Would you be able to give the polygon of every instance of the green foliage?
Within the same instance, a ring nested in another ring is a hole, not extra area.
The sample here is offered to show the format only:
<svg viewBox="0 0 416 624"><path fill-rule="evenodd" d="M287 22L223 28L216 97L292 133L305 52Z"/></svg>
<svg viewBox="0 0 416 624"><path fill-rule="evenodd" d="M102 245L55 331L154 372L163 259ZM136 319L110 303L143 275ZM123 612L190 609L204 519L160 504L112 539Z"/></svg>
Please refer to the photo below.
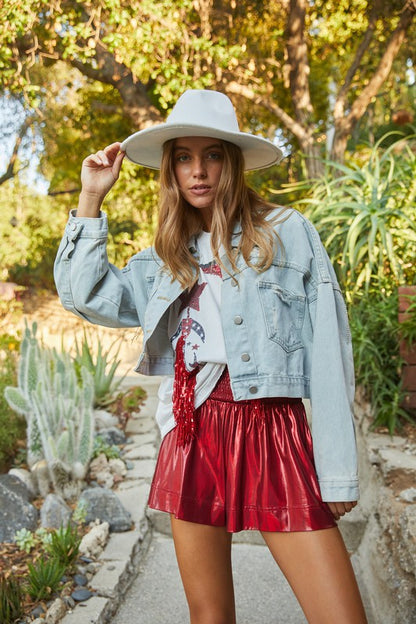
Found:
<svg viewBox="0 0 416 624"><path fill-rule="evenodd" d="M111 459L115 459L120 457L120 448L116 445L111 445L106 442L100 435L95 437L92 457L95 458L102 454L104 454L108 460Z"/></svg>
<svg viewBox="0 0 416 624"><path fill-rule="evenodd" d="M25 427L22 421L10 407L5 398L4 393L5 388L10 385L16 383L17 358L19 347L19 339L15 336L8 334L2 334L0 337L0 429L1 433L0 438L0 469L5 468L15 453L17 441L24 438L25 434Z"/></svg>
<svg viewBox="0 0 416 624"><path fill-rule="evenodd" d="M19 548L29 554L34 548L43 547L47 546L50 542L53 535L43 527L39 527L35 532L33 532L25 528L23 528L16 532L14 538L15 543L17 544Z"/></svg>
<svg viewBox="0 0 416 624"><path fill-rule="evenodd" d="M32 549L36 546L37 542L34 533L29 530L25 528L22 528L15 533L14 539L19 548L27 553L30 553Z"/></svg>
<svg viewBox="0 0 416 624"><path fill-rule="evenodd" d="M84 524L86 520L88 513L88 505L86 501L84 500L79 500L76 506L72 516L73 521L77 523L78 524Z"/></svg>
<svg viewBox="0 0 416 624"><path fill-rule="evenodd" d="M29 563L28 566L27 587L26 585L27 593L35 600L48 600L58 589L61 583L61 580L65 572L65 565L53 557L46 559L42 558L35 563Z"/></svg>
<svg viewBox="0 0 416 624"><path fill-rule="evenodd" d="M75 367L80 374L83 369L88 370L92 377L94 385L94 404L97 406L105 406L112 401L114 393L123 379L115 380L115 375L120 362L118 356L122 343L122 339L118 339L112 343L108 349L104 351L99 337L97 337L95 348L91 347L91 332L89 336L84 328L84 337L81 346L75 341L76 354L74 359ZM114 347L118 342L118 347L112 352Z"/></svg>
<svg viewBox="0 0 416 624"><path fill-rule="evenodd" d="M416 224L414 218L414 205L416 193L416 154L413 148L416 142L414 137L404 139L400 137L384 151L377 142L363 162L343 166L336 163L328 163L328 171L326 176L314 183L308 196L295 203L316 226L350 300L364 287L367 292L385 287L391 291L402 281L411 281L415 275Z"/></svg>
<svg viewBox="0 0 416 624"><path fill-rule="evenodd" d="M141 386L134 386L118 394L109 407L109 409L112 413L116 414L123 429L126 427L128 420L134 412L138 412L147 395L146 391Z"/></svg>
<svg viewBox="0 0 416 624"><path fill-rule="evenodd" d="M51 533L51 539L49 543L46 547L46 551L55 559L67 568L73 564L78 556L81 539L77 527L69 524L65 527L63 527Z"/></svg>
<svg viewBox="0 0 416 624"><path fill-rule="evenodd" d="M13 576L5 577L2 575L0 579L0 622L3 624L14 624L17 620L23 616L23 592L20 583Z"/></svg>
<svg viewBox="0 0 416 624"><path fill-rule="evenodd" d="M353 342L356 376L356 382L363 388L372 407L374 418L373 425L387 427L391 434L400 428L402 421L412 421L411 417L401 405L403 398L401 387L400 374L402 362L399 353L398 294L386 294L381 292L358 298L350 308L350 323Z"/></svg>
<svg viewBox="0 0 416 624"><path fill-rule="evenodd" d="M53 264L67 217L65 203L61 198L59 202L35 192L15 179L12 183L5 184L1 186L0 207L1 214L0 223L0 279L6 281L13 281L21 285L41 287L54 290L53 275Z"/></svg>

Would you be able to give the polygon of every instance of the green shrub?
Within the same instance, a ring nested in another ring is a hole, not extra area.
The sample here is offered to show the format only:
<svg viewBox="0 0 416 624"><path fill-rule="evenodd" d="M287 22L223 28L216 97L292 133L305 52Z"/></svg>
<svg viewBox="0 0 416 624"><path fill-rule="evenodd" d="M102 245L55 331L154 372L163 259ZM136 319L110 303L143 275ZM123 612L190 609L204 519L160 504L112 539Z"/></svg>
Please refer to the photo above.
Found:
<svg viewBox="0 0 416 624"><path fill-rule="evenodd" d="M45 545L45 550L55 559L66 567L71 566L77 558L79 551L79 546L81 541L81 537L78 532L78 528L69 524L65 527L62 527L50 534L51 538L49 543Z"/></svg>
<svg viewBox="0 0 416 624"><path fill-rule="evenodd" d="M16 383L17 369L17 359L19 351L19 341L16 337L9 334L4 334L0 336L0 470L5 470L15 453L17 448L17 442L25 437L25 423L9 406L5 398L4 393L5 388Z"/></svg>
<svg viewBox="0 0 416 624"><path fill-rule="evenodd" d="M365 296L355 302L350 308L350 321L354 351L356 383L364 389L367 398L371 404L374 418L373 425L387 427L390 433L399 429L403 420L412 421L411 415L401 406L404 394L402 390L400 377L402 362L399 350L398 294L387 295L380 292L378 295Z"/></svg>
<svg viewBox="0 0 416 624"><path fill-rule="evenodd" d="M26 588L27 592L33 600L48 600L58 589L60 585L62 577L64 576L66 567L61 562L54 558L48 559L40 559L35 563L28 563L28 569L27 584Z"/></svg>
<svg viewBox="0 0 416 624"><path fill-rule="evenodd" d="M386 150L380 146L385 137L367 152L367 159L363 162L352 162L347 165L331 162L327 162L327 174L310 186L302 199L294 203L316 226L350 301L364 288L366 292L378 290L386 284L391 292L400 283L412 283L416 275L414 259L416 244L416 225L414 217L414 209L416 193L416 156L414 136L404 138L396 132L396 140ZM305 190L305 183L293 186Z"/></svg>
<svg viewBox="0 0 416 624"><path fill-rule="evenodd" d="M0 579L0 622L3 624L14 624L23 614L23 593L20 583L12 576L5 578L3 575Z"/></svg>

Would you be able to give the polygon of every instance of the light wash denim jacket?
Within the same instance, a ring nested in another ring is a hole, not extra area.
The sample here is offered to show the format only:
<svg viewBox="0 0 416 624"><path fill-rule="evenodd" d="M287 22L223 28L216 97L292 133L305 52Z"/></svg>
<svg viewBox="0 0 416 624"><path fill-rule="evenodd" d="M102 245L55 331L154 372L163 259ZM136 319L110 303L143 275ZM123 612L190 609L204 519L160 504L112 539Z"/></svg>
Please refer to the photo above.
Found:
<svg viewBox="0 0 416 624"><path fill-rule="evenodd" d="M323 500L330 502L358 500L357 462L353 414L354 376L351 340L345 304L332 266L315 229L308 220L290 208L288 218L274 226L285 248L277 250L272 265L266 271L259 273L247 266L241 257L237 260L238 274L233 271L226 257L222 259L230 274L223 271L222 304L222 323L233 396L237 400L277 396L311 398L312 430L315 462ZM99 218L78 218L72 212L55 263L55 280L63 306L88 321L110 327L142 326L143 332L143 348L136 371L149 375L172 375L174 356L167 329L169 307L182 292L181 285L162 270L162 262L151 247L133 256L126 267L121 270L108 263L106 250L107 234L107 218L103 212ZM233 238L233 245L239 237L237 226ZM197 254L196 249L190 244L191 252Z"/></svg>

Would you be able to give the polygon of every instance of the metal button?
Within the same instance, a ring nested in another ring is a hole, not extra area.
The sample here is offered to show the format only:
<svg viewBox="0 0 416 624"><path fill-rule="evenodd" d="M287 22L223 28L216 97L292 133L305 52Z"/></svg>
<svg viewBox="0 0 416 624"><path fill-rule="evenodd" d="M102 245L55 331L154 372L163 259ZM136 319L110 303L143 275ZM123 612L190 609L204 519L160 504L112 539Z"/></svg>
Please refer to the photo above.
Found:
<svg viewBox="0 0 416 624"><path fill-rule="evenodd" d="M244 362L248 362L250 359L250 355L247 353L243 353L241 356L241 360Z"/></svg>
<svg viewBox="0 0 416 624"><path fill-rule="evenodd" d="M249 392L252 394L256 394L258 391L258 387L254 386L250 386L252 387L249 387Z"/></svg>
<svg viewBox="0 0 416 624"><path fill-rule="evenodd" d="M242 317L240 315L236 315L234 318L234 323L237 325L241 325L243 321Z"/></svg>
<svg viewBox="0 0 416 624"><path fill-rule="evenodd" d="M77 225L76 223L72 223L71 228L72 231L75 231L77 229Z"/></svg>

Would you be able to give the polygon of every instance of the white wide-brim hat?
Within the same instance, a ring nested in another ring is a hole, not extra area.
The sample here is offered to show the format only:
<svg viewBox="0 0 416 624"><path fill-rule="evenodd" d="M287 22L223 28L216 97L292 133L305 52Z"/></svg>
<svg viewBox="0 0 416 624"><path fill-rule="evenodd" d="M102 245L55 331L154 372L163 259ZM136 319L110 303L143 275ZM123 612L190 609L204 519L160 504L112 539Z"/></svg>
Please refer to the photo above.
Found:
<svg viewBox="0 0 416 624"><path fill-rule="evenodd" d="M280 149L267 139L240 131L235 111L231 100L225 95L219 92L211 90L187 90L178 100L167 119L164 123L141 130L128 137L121 145L121 150L126 152L127 158L136 163L154 169L160 169L163 144L170 139L193 136L217 138L237 145L241 148L244 158L245 170L250 170L266 168L279 162L283 155Z"/></svg>

